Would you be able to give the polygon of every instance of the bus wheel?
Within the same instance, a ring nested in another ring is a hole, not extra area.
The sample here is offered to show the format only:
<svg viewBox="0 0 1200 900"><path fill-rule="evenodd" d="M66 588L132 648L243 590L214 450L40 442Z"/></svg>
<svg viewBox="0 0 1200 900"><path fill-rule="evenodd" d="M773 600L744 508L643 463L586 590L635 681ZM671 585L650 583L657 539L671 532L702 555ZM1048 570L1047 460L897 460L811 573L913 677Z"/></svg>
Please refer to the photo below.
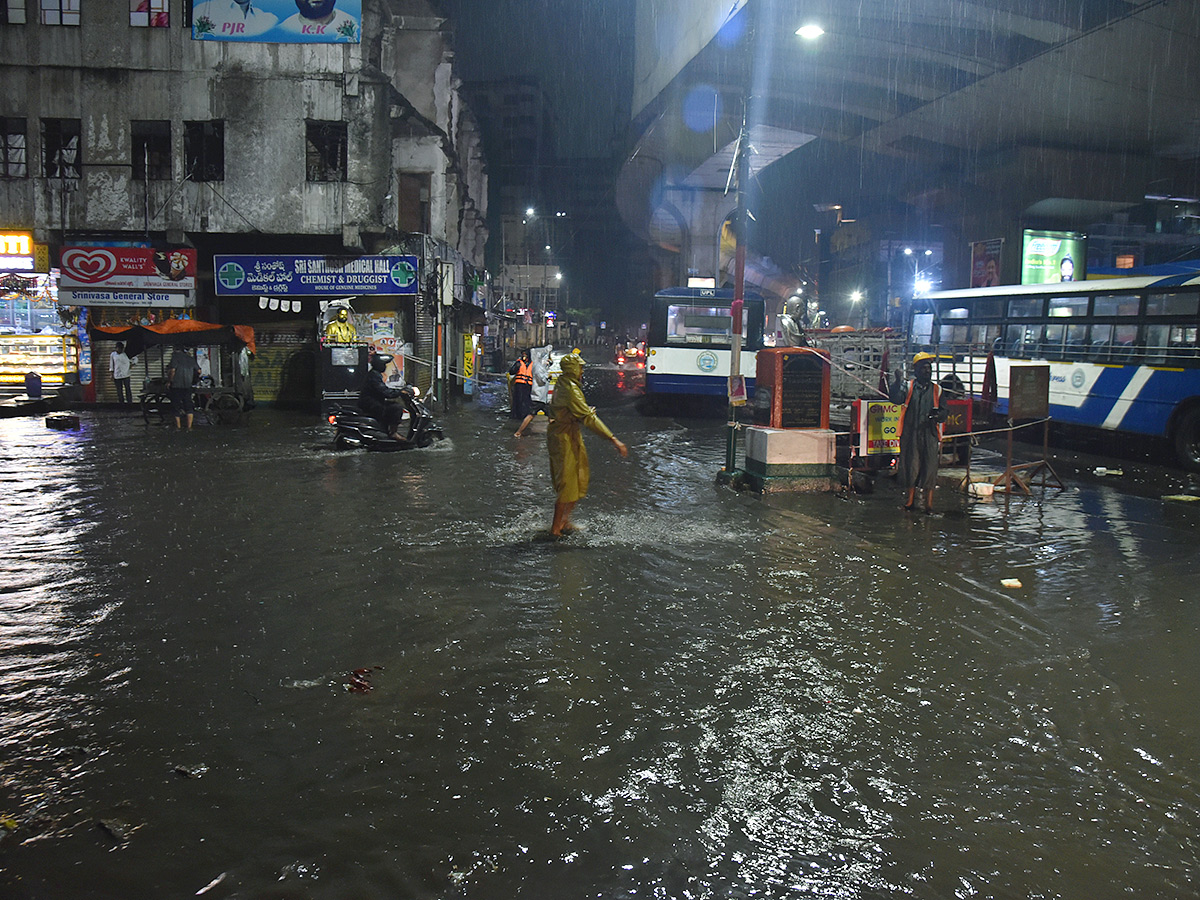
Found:
<svg viewBox="0 0 1200 900"><path fill-rule="evenodd" d="M1183 414L1174 432L1174 443L1177 458L1184 467L1192 471L1200 471L1200 406L1194 406Z"/></svg>

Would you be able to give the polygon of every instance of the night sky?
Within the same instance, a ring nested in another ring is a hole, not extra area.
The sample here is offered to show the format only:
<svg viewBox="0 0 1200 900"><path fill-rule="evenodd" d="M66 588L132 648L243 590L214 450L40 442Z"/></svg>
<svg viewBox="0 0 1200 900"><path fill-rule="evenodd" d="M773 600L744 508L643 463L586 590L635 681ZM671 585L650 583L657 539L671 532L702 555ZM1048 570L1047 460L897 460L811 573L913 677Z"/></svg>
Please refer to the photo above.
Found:
<svg viewBox="0 0 1200 900"><path fill-rule="evenodd" d="M492 80L516 76L536 75L550 95L558 120L559 157L610 155L613 140L623 137L628 124L633 54L633 0L442 0L443 7L454 22L457 71L464 81Z"/></svg>

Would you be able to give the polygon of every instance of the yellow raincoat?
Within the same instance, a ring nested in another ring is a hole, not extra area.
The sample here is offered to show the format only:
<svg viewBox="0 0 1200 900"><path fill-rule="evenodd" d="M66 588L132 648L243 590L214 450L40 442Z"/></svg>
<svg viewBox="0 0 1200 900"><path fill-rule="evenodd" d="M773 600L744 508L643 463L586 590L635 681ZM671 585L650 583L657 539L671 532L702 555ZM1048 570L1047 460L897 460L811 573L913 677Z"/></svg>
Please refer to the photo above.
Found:
<svg viewBox="0 0 1200 900"><path fill-rule="evenodd" d="M556 383L550 409L552 419L547 428L548 449L553 483L559 503L574 503L586 495L590 478L590 468L580 426L584 425L597 434L611 441L613 435L585 400L581 385L583 358L572 354L561 360L561 374Z"/></svg>

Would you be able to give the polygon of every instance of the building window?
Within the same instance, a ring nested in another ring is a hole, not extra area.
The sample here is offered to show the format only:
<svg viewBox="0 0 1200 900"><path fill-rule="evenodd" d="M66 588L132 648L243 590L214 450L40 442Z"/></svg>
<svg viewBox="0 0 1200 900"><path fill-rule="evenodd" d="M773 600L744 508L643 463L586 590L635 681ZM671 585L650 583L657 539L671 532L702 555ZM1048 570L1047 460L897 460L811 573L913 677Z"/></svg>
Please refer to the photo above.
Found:
<svg viewBox="0 0 1200 900"><path fill-rule="evenodd" d="M0 0L0 24L26 24L26 0Z"/></svg>
<svg viewBox="0 0 1200 900"><path fill-rule="evenodd" d="M224 124L221 120L184 122L184 143L185 173L188 178L196 182L219 181L224 180Z"/></svg>
<svg viewBox="0 0 1200 900"><path fill-rule="evenodd" d="M151 27L164 28L169 27L169 0L130 0L130 26L135 27Z"/></svg>
<svg viewBox="0 0 1200 900"><path fill-rule="evenodd" d="M55 25L78 26L80 22L80 8L81 0L40 0L41 25Z"/></svg>
<svg viewBox="0 0 1200 900"><path fill-rule="evenodd" d="M0 121L3 133L0 137L0 177L11 178L23 178L28 176L27 155L27 132L25 119L2 117Z"/></svg>
<svg viewBox="0 0 1200 900"><path fill-rule="evenodd" d="M430 192L431 178L430 174L399 173L397 187L397 227L401 232L429 234L431 230L430 215Z"/></svg>
<svg viewBox="0 0 1200 900"><path fill-rule="evenodd" d="M41 119L41 134L44 177L54 179L77 180L81 178L81 123L79 119Z"/></svg>
<svg viewBox="0 0 1200 900"><path fill-rule="evenodd" d="M149 180L170 180L172 176L171 169L171 126L169 121L131 121L133 179L141 181Z"/></svg>
<svg viewBox="0 0 1200 900"><path fill-rule="evenodd" d="M306 123L306 177L309 182L343 182L347 180L347 125L343 122L315 121L309 119Z"/></svg>

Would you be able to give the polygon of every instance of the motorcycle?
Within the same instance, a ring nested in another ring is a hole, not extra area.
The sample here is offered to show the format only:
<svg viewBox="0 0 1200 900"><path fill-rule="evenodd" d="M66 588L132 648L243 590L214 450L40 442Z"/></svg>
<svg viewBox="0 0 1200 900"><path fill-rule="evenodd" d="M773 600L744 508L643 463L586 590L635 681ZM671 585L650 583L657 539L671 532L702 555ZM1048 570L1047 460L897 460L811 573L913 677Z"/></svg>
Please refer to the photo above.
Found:
<svg viewBox="0 0 1200 900"><path fill-rule="evenodd" d="M399 440L388 434L385 425L378 420L361 412L355 404L334 404L329 409L327 419L335 429L334 447L339 450L354 449L388 452L416 448L425 448L444 438L444 431L434 420L431 412L425 402L420 399L420 388L406 384L401 390L399 400L405 413L397 432L406 436Z"/></svg>

